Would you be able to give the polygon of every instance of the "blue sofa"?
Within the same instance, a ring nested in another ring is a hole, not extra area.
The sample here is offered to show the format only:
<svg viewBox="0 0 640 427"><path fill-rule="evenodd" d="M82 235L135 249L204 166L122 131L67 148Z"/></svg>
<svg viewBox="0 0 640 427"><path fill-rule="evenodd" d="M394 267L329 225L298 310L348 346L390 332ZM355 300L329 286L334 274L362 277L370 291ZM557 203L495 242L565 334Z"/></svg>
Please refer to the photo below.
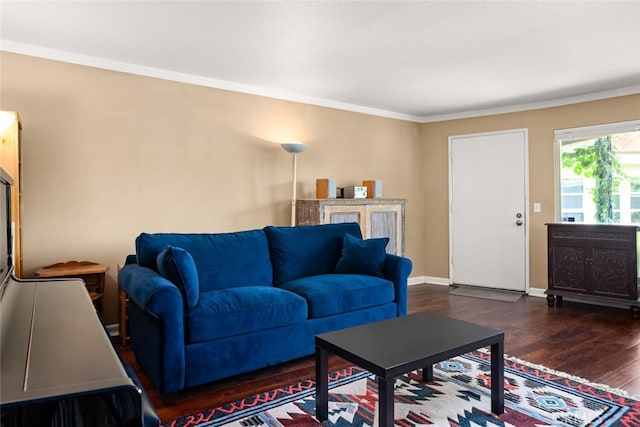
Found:
<svg viewBox="0 0 640 427"><path fill-rule="evenodd" d="M286 227L267 226L263 229L217 234L141 234L136 239L136 254L129 256L118 277L119 286L129 295L128 330L136 359L149 375L160 393L165 394L313 354L315 334L405 315L407 311L407 280L413 266L409 259L389 254L384 251L388 239L362 239L359 225L355 223Z"/></svg>

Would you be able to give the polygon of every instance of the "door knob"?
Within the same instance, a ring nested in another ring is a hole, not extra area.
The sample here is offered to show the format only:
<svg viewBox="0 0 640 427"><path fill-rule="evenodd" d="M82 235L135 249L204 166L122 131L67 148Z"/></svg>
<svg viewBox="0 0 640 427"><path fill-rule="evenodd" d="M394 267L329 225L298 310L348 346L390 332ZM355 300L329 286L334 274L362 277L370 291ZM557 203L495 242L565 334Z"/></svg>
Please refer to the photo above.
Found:
<svg viewBox="0 0 640 427"><path fill-rule="evenodd" d="M523 221L521 220L517 220L516 223L517 226L521 226L523 225Z"/></svg>

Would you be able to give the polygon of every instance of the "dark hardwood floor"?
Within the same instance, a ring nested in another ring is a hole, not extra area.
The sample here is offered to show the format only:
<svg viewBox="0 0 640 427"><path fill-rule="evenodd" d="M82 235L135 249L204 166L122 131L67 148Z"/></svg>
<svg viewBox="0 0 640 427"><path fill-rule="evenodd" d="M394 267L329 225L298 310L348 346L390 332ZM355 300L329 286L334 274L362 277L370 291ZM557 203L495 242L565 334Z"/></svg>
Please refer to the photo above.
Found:
<svg viewBox="0 0 640 427"><path fill-rule="evenodd" d="M414 285L409 288L409 312L432 311L493 328L505 331L505 354L617 388L621 388L634 395L640 395L640 319L633 319L629 310L597 306L566 301L562 306L549 308L544 298L524 297L514 303L448 295L448 287L432 285ZM249 374L239 376L179 393L177 402L166 406L136 361L128 346L120 349L124 360L133 365L152 401L161 419L165 421L191 414L203 409L212 408L228 402L315 376L313 356ZM331 370L346 366L346 361L333 357L330 362Z"/></svg>

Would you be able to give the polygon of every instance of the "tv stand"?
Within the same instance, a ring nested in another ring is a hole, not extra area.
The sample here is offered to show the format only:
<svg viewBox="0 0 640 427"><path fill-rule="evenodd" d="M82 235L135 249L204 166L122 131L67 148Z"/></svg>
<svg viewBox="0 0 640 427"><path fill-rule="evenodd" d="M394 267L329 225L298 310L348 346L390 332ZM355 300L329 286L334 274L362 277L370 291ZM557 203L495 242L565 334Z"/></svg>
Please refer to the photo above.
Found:
<svg viewBox="0 0 640 427"><path fill-rule="evenodd" d="M66 426L66 421L82 419L84 425L151 426L160 424L134 374L121 361L94 308L83 282L77 279L57 280L19 280L11 277L0 300L1 322L2 328L0 336L1 365L0 400L3 427L52 425L54 421Z"/></svg>

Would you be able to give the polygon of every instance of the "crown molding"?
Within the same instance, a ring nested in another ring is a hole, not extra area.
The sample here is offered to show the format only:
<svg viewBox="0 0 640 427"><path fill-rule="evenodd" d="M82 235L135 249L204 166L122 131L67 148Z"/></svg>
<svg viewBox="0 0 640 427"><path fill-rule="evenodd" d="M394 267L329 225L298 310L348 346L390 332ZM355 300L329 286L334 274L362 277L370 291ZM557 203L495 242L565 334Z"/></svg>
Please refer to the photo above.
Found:
<svg viewBox="0 0 640 427"><path fill-rule="evenodd" d="M295 102L377 116L414 122L420 122L421 118L417 116L341 102L248 85L241 84L229 81L204 77L197 75L175 72L163 69L138 65L48 48L5 40L1 40L0 45L0 50L30 56L87 66L138 75L236 92Z"/></svg>
<svg viewBox="0 0 640 427"><path fill-rule="evenodd" d="M465 112L428 116L422 117L419 123L426 123L469 118L525 111L548 108L599 100L623 96L638 94L640 93L640 85L636 85L623 88L599 92L538 102L507 106L488 109L472 110Z"/></svg>
<svg viewBox="0 0 640 427"><path fill-rule="evenodd" d="M104 69L207 87L294 102L388 118L419 123L426 123L469 118L547 108L622 96L640 93L640 85L582 95L539 102L447 114L433 115L423 117L319 98L301 95L228 81L133 64L32 45L4 39L0 41L0 50L13 53Z"/></svg>

